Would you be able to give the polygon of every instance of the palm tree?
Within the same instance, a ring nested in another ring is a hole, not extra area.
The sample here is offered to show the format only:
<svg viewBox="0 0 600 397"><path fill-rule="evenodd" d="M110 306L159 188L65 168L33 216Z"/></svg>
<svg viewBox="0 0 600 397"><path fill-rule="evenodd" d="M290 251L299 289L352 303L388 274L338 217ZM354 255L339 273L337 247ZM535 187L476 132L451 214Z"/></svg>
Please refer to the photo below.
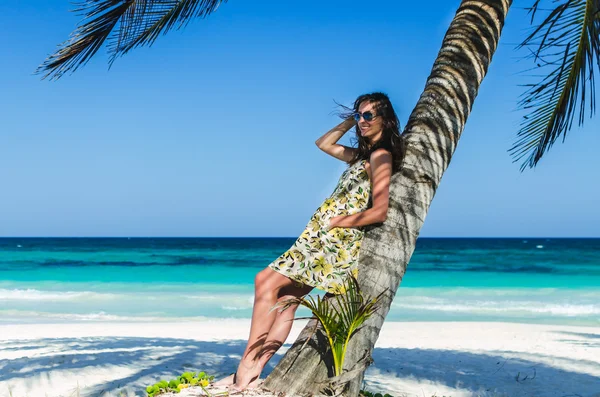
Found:
<svg viewBox="0 0 600 397"><path fill-rule="evenodd" d="M410 116L403 134L407 146L402 170L392 177L390 189L390 207L386 221L382 226L369 228L364 238L359 265L359 286L369 296L381 296L377 312L369 318L350 341L342 376L332 378L332 369L327 340L321 332L313 332L316 320L311 321L265 381L265 388L277 392L305 394L318 394L328 386L345 385L345 394L352 397L357 395L376 340L414 249L419 232L442 176L449 164L499 40L511 0L463 0L446 34L423 93ZM595 105L593 72L600 64L600 0L563 0L521 44L526 47L537 46L531 57L542 67L551 70L540 82L529 86L520 103L529 113L524 118L515 146L510 149L516 161L525 158L522 168L534 167L559 136L564 136L571 126L577 105L580 125L584 116L584 103L589 103L592 113ZM88 61L108 38L111 61L137 46L151 44L161 34L184 25L195 17L204 17L215 11L224 0L88 0L81 10L88 17L65 44L40 67L39 72L46 73L45 77L58 78ZM533 18L540 9L540 0L536 0L530 10Z"/></svg>
<svg viewBox="0 0 600 397"><path fill-rule="evenodd" d="M481 83L486 73L497 45L511 0L463 0L444 38L442 46L420 98L410 116L403 134L406 144L406 152L402 169L393 175L390 187L390 206L387 219L383 226L368 230L363 241L359 263L359 284L362 291L371 296L382 294L379 310L370 317L350 341L345 368L347 375L333 382L347 382L346 396L358 395L366 367L370 364L371 353L393 299L414 249L418 235L435 192L455 150ZM330 374L322 356L325 345L317 333L307 344L313 324L309 323L289 350L265 381L264 387L275 392L286 391L291 394L318 394L327 384ZM338 389L335 383L329 389Z"/></svg>

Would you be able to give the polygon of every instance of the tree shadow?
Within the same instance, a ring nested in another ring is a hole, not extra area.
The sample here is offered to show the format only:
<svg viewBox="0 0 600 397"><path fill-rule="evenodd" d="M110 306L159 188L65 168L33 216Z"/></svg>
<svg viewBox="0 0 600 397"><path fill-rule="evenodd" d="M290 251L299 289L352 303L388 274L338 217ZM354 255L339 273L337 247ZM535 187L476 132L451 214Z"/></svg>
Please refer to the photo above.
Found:
<svg viewBox="0 0 600 397"><path fill-rule="evenodd" d="M555 331L556 334L568 336L573 337L573 339L563 339L559 341L562 342L569 343L575 345L589 347L600 347L600 334L588 333L583 333L564 331ZM600 392L600 385L599 390Z"/></svg>
<svg viewBox="0 0 600 397"><path fill-rule="evenodd" d="M466 391L478 396L531 396L556 397L575 396L590 397L600 392L600 367L598 362L584 362L576 358L568 359L562 358L557 360L552 356L535 355L535 359L518 352L502 351L482 353L474 353L446 350L388 348L376 348L373 353L374 365L366 372L366 383L368 387L395 395L411 396L416 395L423 396L422 391L434 393L436 385L441 385L444 390L453 389L463 395ZM394 383L395 387L405 382L406 388L385 390L392 384L385 380L390 377L400 381ZM595 372L596 376L586 372L583 363L589 368L596 368ZM575 372L572 368L578 368L582 372ZM548 365L553 361L556 366ZM419 386L415 391L414 384ZM422 384L429 385L426 389Z"/></svg>
<svg viewBox="0 0 600 397"><path fill-rule="evenodd" d="M186 339L121 337L84 338L41 339L29 341L31 346L45 346L45 352L35 356L0 360L0 388L3 392L13 383L30 386L37 381L52 386L56 371L68 374L74 391L80 384L79 396L94 397L117 395L124 391L128 395L143 395L145 387L162 379L170 379L186 371L203 371L220 378L234 371L245 348L245 340L199 341ZM588 397L600 391L600 377L572 370L582 363L576 359L564 359L555 366L549 365L552 356L538 356L539 360L521 356L515 352L501 351L483 354L442 350L387 348L376 348L373 353L374 365L367 370L365 383L368 390L388 392L396 396L433 395L438 386L462 393L468 392L482 396L541 396L548 397L574 395ZM88 373L108 368L110 375L90 386L84 385ZM280 351L269 363L262 376L266 377L284 354ZM286 350L291 345L283 345ZM31 353L24 350L23 355Z"/></svg>
<svg viewBox="0 0 600 397"><path fill-rule="evenodd" d="M120 337L99 337L97 338L79 338L39 339L31 342L36 346L45 348L43 353L34 356L0 360L0 391L4 392L12 384L30 385L43 381L47 384L52 384L53 371L70 374L69 379L73 379L72 389L76 389L78 384L85 385L85 379L89 372L96 370L117 369L112 372L127 374L89 387L82 386L80 396L93 396L110 395L124 389L143 394L145 387L162 379L171 379L186 371L204 371L217 377L223 376L235 370L246 343L241 340L207 342L184 339ZM270 371L280 357L276 355L266 369ZM23 351L24 356L31 353Z"/></svg>

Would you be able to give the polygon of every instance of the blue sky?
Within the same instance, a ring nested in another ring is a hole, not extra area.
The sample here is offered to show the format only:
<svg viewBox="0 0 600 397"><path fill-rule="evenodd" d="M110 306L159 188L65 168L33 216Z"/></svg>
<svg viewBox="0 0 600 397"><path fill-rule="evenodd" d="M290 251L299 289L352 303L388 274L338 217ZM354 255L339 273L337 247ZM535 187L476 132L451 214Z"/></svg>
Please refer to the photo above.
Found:
<svg viewBox="0 0 600 397"><path fill-rule="evenodd" d="M349 104L361 93L380 90L389 93L403 125L419 96L459 1L435 1L426 3L337 1L230 1L210 17L160 38L153 47L138 49L117 60L109 71L105 49L83 68L55 82L43 81L32 72L71 32L80 18L68 11L73 5L65 0L1 3L0 7L0 50L2 54L0 145L0 236L298 236L319 204L332 192L345 164L320 152L313 142L336 123L334 100ZM585 128L573 128L564 144L557 144L536 169L522 173L506 151L515 140L520 113L515 111L521 83L529 81L517 73L529 67L513 49L528 28L524 10L512 8L500 44L453 159L442 181L421 232L422 237L494 237L499 236L600 237L599 130L600 118L587 119ZM349 134L340 141L349 144Z"/></svg>

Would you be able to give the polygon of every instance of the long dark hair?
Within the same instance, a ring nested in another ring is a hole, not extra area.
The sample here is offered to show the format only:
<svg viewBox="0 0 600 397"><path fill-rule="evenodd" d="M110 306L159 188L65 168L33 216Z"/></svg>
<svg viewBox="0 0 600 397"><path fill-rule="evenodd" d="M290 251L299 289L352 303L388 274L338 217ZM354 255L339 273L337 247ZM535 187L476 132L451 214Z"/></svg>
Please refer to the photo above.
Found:
<svg viewBox="0 0 600 397"><path fill-rule="evenodd" d="M360 160L369 159L371 154L377 149L384 148L392 154L393 160L392 172L397 172L400 168L403 160L405 149L404 141L400 134L400 123L389 98L386 94L379 92L375 92L361 95L354 101L353 109L340 105L343 109L339 116L345 119L356 113L363 102L373 103L376 116L382 117L383 123L383 133L381 139L371 147L366 137L361 136L358 124L355 128L355 139L353 139L353 144L358 149L354 158L348 164L353 164Z"/></svg>

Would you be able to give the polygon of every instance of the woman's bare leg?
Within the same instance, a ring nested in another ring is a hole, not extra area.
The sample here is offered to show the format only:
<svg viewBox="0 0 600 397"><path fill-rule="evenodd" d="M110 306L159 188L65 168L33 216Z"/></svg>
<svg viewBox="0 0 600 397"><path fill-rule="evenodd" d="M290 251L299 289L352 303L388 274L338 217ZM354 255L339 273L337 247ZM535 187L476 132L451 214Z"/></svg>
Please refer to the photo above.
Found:
<svg viewBox="0 0 600 397"><path fill-rule="evenodd" d="M255 296L249 337L247 345L237 370L234 389L241 390L247 388L249 384L258 378L262 369L258 360L264 344L272 328L279 313L277 310L272 310L273 306L276 304L282 290L293 286L293 281L287 277L269 268L267 268L258 273L255 279Z"/></svg>
<svg viewBox="0 0 600 397"><path fill-rule="evenodd" d="M285 342L291 330L298 305L294 305L287 308L285 311L277 310L277 317L270 330L259 356L259 365L262 370L270 359ZM278 299L278 303L285 301L289 299L303 296L309 293L313 288L309 286L302 286L300 287L294 286L286 288L282 291L282 296Z"/></svg>
<svg viewBox="0 0 600 397"><path fill-rule="evenodd" d="M261 350L258 354L258 365L261 372L270 359L284 343L290 333L293 322L294 316L298 306L294 305L289 307L284 312L276 308L276 318L262 346ZM293 286L284 288L280 292L280 296L277 301L277 304L291 298L300 297L309 293L313 288L309 286ZM233 374L215 383L218 386L232 385L234 382L234 376ZM259 383L258 378L248 384L247 388L252 388L257 387Z"/></svg>

